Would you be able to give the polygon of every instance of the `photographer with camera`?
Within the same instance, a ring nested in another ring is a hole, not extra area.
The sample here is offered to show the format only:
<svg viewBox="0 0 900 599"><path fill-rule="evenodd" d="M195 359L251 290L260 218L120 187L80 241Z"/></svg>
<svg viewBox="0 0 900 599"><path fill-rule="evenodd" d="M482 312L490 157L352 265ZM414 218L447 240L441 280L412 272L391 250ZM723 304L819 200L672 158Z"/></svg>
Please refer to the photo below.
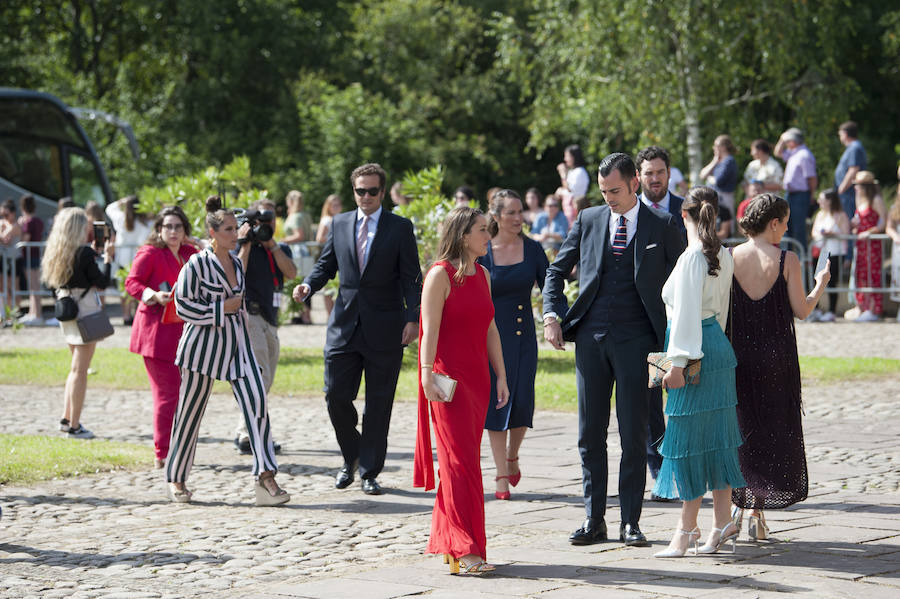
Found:
<svg viewBox="0 0 900 599"><path fill-rule="evenodd" d="M247 210L237 215L239 227L238 236L239 249L236 253L244 266L246 281L245 290L248 315L248 331L252 349L258 361L267 397L272 386L280 352L280 343L277 330L278 324L278 310L281 304L284 280L296 277L297 273L290 248L285 243L275 243L274 238L275 215L270 201L262 200L252 204ZM236 432L235 445L242 454L251 454L250 439L242 417ZM276 454L280 451L280 445L275 443Z"/></svg>

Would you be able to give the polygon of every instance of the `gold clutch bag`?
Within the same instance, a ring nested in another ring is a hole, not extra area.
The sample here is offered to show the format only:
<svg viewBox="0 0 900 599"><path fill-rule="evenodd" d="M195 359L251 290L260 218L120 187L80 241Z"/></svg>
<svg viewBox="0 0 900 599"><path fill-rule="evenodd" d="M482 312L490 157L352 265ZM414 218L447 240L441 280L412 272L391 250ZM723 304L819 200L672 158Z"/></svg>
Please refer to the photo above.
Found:
<svg viewBox="0 0 900 599"><path fill-rule="evenodd" d="M648 387L651 388L661 386L663 377L672 367L672 361L667 356L666 352L654 352L649 354L647 358L648 366ZM684 369L684 376L686 384L698 384L700 379L701 359L688 360L687 366Z"/></svg>
<svg viewBox="0 0 900 599"><path fill-rule="evenodd" d="M457 381L449 376L436 372L432 372L433 379L435 384L446 397L446 402L451 402L457 385Z"/></svg>

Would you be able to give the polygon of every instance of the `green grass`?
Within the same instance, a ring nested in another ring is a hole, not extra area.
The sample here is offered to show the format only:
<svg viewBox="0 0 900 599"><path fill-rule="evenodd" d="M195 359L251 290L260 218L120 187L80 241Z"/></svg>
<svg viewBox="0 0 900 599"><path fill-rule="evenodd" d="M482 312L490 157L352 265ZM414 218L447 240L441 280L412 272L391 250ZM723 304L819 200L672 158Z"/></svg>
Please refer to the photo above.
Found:
<svg viewBox="0 0 900 599"><path fill-rule="evenodd" d="M45 480L124 469L147 467L152 463L153 453L151 448L128 443L94 440L88 441L44 436L0 434L0 484L25 484Z"/></svg>
<svg viewBox="0 0 900 599"><path fill-rule="evenodd" d="M0 351L0 383L45 386L62 386L69 367L70 355L67 349L17 349ZM576 394L574 370L574 350L564 352L540 350L536 383L537 408L570 412L576 409ZM804 382L826 384L838 381L894 377L900 374L900 360L884 358L854 358L800 357L800 364ZM274 395L316 396L322 394L323 378L323 360L321 350L313 349L283 348L272 391ZM149 387L142 359L123 348L107 348L99 347L91 365L97 372L89 378L89 388L130 389L144 389ZM415 348L411 347L405 352L396 396L402 400L413 400L417 394ZM230 393L230 387L219 381L213 390L220 393Z"/></svg>

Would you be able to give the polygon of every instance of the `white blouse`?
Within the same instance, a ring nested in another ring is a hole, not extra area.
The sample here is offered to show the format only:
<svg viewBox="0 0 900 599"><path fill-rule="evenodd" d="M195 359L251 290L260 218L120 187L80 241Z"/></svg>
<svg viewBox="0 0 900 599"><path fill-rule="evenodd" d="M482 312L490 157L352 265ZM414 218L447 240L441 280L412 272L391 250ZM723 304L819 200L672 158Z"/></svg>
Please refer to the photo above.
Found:
<svg viewBox="0 0 900 599"><path fill-rule="evenodd" d="M667 353L674 366L684 367L689 359L703 358L701 321L715 315L723 331L726 324L734 266L732 256L723 245L718 254L720 267L716 276L708 275L708 263L702 252L702 243L691 244L680 257L662 289L662 295L670 325Z"/></svg>

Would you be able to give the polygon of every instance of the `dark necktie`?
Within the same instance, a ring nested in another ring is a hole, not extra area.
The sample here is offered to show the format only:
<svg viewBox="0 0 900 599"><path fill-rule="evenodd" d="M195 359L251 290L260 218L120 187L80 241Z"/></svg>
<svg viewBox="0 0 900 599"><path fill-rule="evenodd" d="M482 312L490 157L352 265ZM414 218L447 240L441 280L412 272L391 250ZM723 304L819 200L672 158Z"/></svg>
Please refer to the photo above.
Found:
<svg viewBox="0 0 900 599"><path fill-rule="evenodd" d="M616 256L621 256L626 248L627 242L627 230L625 217L622 214L619 218L612 245L612 253Z"/></svg>

